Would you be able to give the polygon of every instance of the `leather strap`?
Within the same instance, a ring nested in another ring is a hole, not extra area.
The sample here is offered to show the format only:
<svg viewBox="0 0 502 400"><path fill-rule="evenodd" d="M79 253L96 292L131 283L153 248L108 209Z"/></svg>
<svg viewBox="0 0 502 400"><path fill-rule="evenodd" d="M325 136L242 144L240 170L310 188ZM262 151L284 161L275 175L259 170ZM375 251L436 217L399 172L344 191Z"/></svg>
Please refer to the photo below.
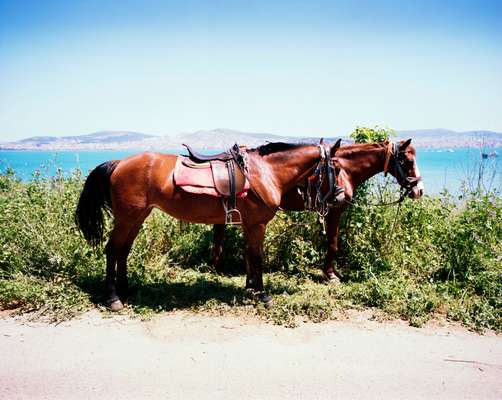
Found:
<svg viewBox="0 0 502 400"><path fill-rule="evenodd" d="M235 173L234 164L233 160L231 160L226 162L228 172L229 180L229 190L230 194L229 199L229 207L231 210L235 209L236 203L236 184Z"/></svg>
<svg viewBox="0 0 502 400"><path fill-rule="evenodd" d="M392 142L392 141L389 140L385 151L385 159L383 171L384 171L384 176L387 176L388 172L388 167L391 157L394 153L394 146Z"/></svg>

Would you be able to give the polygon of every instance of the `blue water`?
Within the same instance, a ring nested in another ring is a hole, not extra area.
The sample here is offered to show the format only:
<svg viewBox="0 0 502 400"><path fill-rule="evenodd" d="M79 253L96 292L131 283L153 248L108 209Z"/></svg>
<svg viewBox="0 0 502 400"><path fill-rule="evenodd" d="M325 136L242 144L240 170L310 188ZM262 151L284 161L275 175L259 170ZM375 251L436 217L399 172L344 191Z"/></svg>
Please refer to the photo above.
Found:
<svg viewBox="0 0 502 400"><path fill-rule="evenodd" d="M138 153L138 151L60 151L56 152L50 151L0 151L0 171L4 172L8 168L12 168L15 172L17 176L24 180L29 180L37 170L42 174L53 176L59 168L67 175L73 173L76 169L80 169L85 175L91 170L101 163L113 159L122 159L130 155Z"/></svg>
<svg viewBox="0 0 502 400"><path fill-rule="evenodd" d="M502 190L502 151L498 148L499 157L482 160L479 149L467 148L451 150L431 149L418 149L418 162L423 178L427 194L437 194L445 188L454 193L458 193L463 182L472 187L476 187L478 180L477 176L480 168L484 169L483 185L487 188ZM115 159L121 159L138 152L136 151L61 151L57 152L43 151L0 151L0 171L4 172L7 168L12 168L18 177L24 180L29 180L37 170L43 174L53 176L60 169L67 175L78 169L82 170L85 174L104 161ZM169 152L177 154L180 152L175 150Z"/></svg>

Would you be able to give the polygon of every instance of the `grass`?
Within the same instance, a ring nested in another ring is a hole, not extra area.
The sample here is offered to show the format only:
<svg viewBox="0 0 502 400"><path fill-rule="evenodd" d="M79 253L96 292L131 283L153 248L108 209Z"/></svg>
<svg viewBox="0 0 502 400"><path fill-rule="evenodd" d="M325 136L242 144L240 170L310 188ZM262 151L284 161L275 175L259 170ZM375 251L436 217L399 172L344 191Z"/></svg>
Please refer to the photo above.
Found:
<svg viewBox="0 0 502 400"><path fill-rule="evenodd" d="M146 221L129 257L130 294L128 312L143 317L159 312L183 309L228 314L251 314L278 324L293 326L300 320L321 321L336 318L338 311L355 307L376 307L391 317L403 318L418 327L438 314L474 329L502 329L502 201L497 193L467 193L457 199L446 193L416 202L405 201L398 212L395 207L370 207L364 203L375 199L370 189L358 207L351 208L345 215L342 226L342 255L339 266L347 281L336 288L323 283L320 268L324 255L325 242L314 214L304 213L281 213L269 224L265 243L266 261L265 286L275 299L275 306L269 310L248 297L244 289L243 239L239 229L234 227L227 229L224 258L225 275L216 275L208 264L212 237L211 226L181 224L165 214L154 212ZM65 179L61 174L51 179L38 175L28 183L21 182L10 171L0 176L0 307L17 310L52 320L64 320L103 303L103 284L105 264L102 247L95 251L87 245L74 225L73 214L83 182L80 174Z"/></svg>

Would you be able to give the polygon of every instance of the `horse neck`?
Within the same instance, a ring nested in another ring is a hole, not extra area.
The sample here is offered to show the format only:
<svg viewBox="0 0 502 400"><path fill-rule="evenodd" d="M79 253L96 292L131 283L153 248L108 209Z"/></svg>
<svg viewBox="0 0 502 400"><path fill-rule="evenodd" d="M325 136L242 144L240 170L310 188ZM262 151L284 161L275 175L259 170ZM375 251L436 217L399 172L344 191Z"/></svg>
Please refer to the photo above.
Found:
<svg viewBox="0 0 502 400"><path fill-rule="evenodd" d="M308 175L313 169L320 158L320 151L318 146L310 145L306 145L291 150L275 152L262 157L262 161L266 162L269 166L270 170L274 172L274 181L279 190L284 193L293 188L297 183Z"/></svg>
<svg viewBox="0 0 502 400"><path fill-rule="evenodd" d="M357 144L340 148L336 155L340 161L342 167L350 177L355 189L357 187L373 176L383 171L385 162L386 150L386 145L382 144Z"/></svg>

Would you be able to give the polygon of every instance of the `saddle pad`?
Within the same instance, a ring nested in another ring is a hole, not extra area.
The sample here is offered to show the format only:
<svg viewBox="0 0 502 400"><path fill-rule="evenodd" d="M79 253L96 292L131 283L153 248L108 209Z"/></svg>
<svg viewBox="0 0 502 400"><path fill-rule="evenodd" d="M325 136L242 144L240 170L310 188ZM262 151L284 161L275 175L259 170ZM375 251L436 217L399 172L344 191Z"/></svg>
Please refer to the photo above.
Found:
<svg viewBox="0 0 502 400"><path fill-rule="evenodd" d="M177 159L174 174L174 181L175 185L186 191L191 193L211 195L211 196L220 197L222 196L216 191L214 181L213 175L210 163L196 164L192 163L188 158L180 156ZM238 194L238 198L244 198L247 194L248 185L246 185L245 190Z"/></svg>
<svg viewBox="0 0 502 400"><path fill-rule="evenodd" d="M184 157L179 156L177 159L174 174L174 181L177 186L193 186L214 188L214 182L211 167L209 163L199 164L194 167L193 168L190 161Z"/></svg>

